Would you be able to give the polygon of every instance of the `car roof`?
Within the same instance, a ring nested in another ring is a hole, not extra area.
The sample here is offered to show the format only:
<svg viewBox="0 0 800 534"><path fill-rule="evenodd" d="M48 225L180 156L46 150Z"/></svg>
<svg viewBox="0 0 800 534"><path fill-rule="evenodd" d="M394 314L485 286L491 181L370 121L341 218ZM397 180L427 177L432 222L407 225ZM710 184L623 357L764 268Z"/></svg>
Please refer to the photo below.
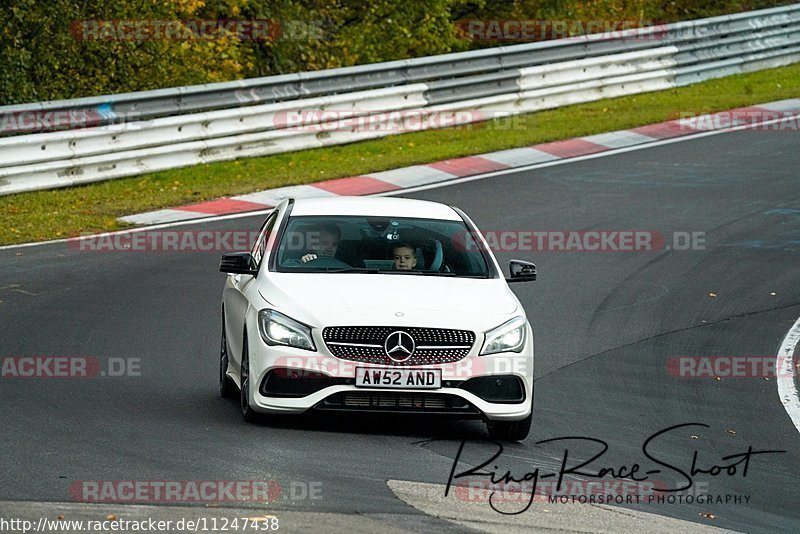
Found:
<svg viewBox="0 0 800 534"><path fill-rule="evenodd" d="M461 217L451 207L441 203L411 199L392 197L374 197L339 196L335 197L296 198L292 212L292 216L300 216L323 215L327 216L340 215L398 217L405 217L462 221Z"/></svg>

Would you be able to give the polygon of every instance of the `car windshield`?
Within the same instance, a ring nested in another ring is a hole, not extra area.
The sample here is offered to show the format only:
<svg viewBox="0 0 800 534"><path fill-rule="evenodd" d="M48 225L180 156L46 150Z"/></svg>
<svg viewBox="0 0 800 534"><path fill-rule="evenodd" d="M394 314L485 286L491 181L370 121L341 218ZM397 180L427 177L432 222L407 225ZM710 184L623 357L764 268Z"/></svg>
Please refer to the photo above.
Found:
<svg viewBox="0 0 800 534"><path fill-rule="evenodd" d="M428 275L486 278L494 276L485 251L463 221L415 218L356 216L296 216L290 218L277 247L276 271L285 272L335 272L344 273Z"/></svg>

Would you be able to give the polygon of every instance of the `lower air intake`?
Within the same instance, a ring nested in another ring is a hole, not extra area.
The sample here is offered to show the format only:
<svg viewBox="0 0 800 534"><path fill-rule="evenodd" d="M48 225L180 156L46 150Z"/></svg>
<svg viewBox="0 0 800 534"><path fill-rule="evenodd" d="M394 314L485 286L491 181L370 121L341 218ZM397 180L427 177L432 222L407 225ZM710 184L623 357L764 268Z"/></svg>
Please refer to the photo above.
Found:
<svg viewBox="0 0 800 534"><path fill-rule="evenodd" d="M455 395L440 394L399 393L383 392L344 392L331 395L318 405L316 409L327 410L391 411L400 412L448 413L479 414L478 410L466 401Z"/></svg>

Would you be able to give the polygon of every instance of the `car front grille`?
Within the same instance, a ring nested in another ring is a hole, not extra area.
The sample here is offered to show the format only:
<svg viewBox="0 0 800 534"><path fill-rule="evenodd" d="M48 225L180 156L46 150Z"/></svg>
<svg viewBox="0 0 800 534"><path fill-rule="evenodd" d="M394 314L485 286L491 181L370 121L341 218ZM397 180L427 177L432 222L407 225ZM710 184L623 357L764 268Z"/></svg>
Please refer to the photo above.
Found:
<svg viewBox="0 0 800 534"><path fill-rule="evenodd" d="M479 414L478 410L469 403L458 396L438 393L404 393L382 392L342 392L331 395L315 407L319 410L384 411L426 413L446 413Z"/></svg>
<svg viewBox="0 0 800 534"><path fill-rule="evenodd" d="M475 342L476 337L474 332L465 330L411 327L369 326L347 326L345 327L325 327L322 334L327 348L336 357L347 360L367 363L405 366L449 363L458 361L466 357ZM384 348L387 337L394 332L404 332L412 337L416 347L411 357L401 363L388 357Z"/></svg>

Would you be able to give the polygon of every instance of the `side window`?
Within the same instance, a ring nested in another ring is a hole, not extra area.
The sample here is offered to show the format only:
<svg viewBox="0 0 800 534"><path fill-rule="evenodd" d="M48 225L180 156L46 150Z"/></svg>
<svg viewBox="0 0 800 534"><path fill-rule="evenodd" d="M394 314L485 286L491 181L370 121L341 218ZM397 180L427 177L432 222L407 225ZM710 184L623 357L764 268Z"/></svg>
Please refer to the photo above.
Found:
<svg viewBox="0 0 800 534"><path fill-rule="evenodd" d="M265 222L260 232L251 252L257 267L259 266L266 250L266 245L277 218L277 213L273 213Z"/></svg>

